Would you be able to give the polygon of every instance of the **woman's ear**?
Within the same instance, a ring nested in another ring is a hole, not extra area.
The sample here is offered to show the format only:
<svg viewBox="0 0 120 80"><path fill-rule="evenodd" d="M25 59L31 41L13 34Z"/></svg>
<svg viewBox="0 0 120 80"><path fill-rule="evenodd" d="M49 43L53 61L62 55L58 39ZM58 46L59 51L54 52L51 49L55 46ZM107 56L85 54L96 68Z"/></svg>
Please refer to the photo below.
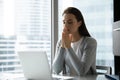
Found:
<svg viewBox="0 0 120 80"><path fill-rule="evenodd" d="M82 21L79 21L78 24L78 26L81 26L82 25Z"/></svg>

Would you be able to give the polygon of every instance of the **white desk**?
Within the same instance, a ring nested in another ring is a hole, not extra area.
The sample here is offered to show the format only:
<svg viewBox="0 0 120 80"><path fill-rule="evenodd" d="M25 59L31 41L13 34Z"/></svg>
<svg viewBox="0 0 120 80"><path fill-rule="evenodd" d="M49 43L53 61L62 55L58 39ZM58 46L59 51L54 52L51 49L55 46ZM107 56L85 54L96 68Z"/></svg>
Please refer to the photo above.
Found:
<svg viewBox="0 0 120 80"><path fill-rule="evenodd" d="M108 79L103 75L94 75L82 76L81 77L77 76L63 76L53 75L54 78L63 78L59 80L68 80L66 79L71 80L110 80Z"/></svg>
<svg viewBox="0 0 120 80"><path fill-rule="evenodd" d="M92 75L80 77L76 76L62 76L56 75L52 75L54 79L55 78L60 78L56 80L109 80L103 75ZM0 80L26 80L23 76L23 74L12 74L0 73Z"/></svg>

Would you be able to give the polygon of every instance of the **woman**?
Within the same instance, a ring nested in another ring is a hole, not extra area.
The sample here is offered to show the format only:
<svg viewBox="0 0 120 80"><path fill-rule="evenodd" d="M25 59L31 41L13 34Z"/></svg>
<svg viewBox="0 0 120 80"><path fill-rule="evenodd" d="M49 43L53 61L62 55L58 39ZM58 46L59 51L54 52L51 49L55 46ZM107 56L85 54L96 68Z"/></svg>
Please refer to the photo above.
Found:
<svg viewBox="0 0 120 80"><path fill-rule="evenodd" d="M85 23L82 15L80 11L76 8L72 7L68 7L63 13L63 26L62 39L57 43L56 50L55 58L53 62L53 71L58 74L62 72L71 75L81 75L96 74L96 53L97 43L95 39L91 37L85 25Z"/></svg>

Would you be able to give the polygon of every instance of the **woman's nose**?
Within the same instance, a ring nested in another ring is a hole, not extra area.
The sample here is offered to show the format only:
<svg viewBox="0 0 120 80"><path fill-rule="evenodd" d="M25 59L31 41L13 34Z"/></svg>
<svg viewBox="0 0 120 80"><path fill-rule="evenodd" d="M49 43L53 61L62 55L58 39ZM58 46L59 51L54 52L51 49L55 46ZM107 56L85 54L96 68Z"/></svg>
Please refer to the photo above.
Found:
<svg viewBox="0 0 120 80"><path fill-rule="evenodd" d="M65 22L64 27L68 28L69 25L66 23Z"/></svg>

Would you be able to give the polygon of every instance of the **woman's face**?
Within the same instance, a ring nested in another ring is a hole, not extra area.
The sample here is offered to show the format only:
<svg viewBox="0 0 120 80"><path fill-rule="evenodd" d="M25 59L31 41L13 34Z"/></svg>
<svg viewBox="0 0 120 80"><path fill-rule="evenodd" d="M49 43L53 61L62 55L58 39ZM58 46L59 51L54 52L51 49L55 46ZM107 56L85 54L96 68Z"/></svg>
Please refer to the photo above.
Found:
<svg viewBox="0 0 120 80"><path fill-rule="evenodd" d="M78 28L80 27L81 23L81 21L78 22L76 18L73 14L64 14L63 17L63 27L64 29L62 30L67 29L68 33L71 34L78 33Z"/></svg>

